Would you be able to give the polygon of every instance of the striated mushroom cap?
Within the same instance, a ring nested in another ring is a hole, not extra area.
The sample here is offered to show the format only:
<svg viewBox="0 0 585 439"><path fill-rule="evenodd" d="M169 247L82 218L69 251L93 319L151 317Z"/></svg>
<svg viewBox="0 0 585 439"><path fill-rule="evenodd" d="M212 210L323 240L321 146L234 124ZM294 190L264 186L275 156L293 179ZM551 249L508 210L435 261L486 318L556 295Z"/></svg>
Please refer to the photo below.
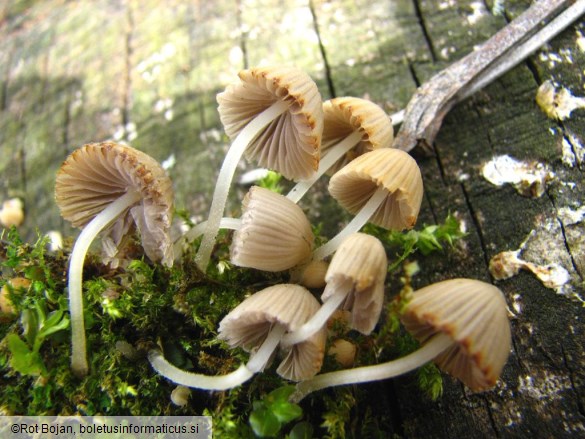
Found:
<svg viewBox="0 0 585 439"><path fill-rule="evenodd" d="M353 97L341 97L328 100L323 103L324 123L321 150L321 156L325 156L329 148L337 144L353 132L358 131L364 133L361 141L341 159L334 164L327 173L332 175L355 158L367 152L380 148L390 148L394 137L392 124L389 117L382 108L370 101Z"/></svg>
<svg viewBox="0 0 585 439"><path fill-rule="evenodd" d="M135 224L142 238L142 245L147 256L154 261L162 261L163 264L172 265L172 244L169 233L171 224L173 207L173 195L172 182L158 162L148 155L129 146L108 142L88 144L74 151L63 163L57 174L55 189L55 198L63 218L71 222L73 226L82 228L111 203L132 188L143 196L141 201L132 207L109 227L106 233L119 246Z"/></svg>
<svg viewBox="0 0 585 439"><path fill-rule="evenodd" d="M336 292L337 288L350 288L351 290L343 305L343 309L351 311L351 327L366 335L370 334L379 320L384 298L384 284L387 272L387 259L384 247L378 239L370 235L359 233L355 233L348 236L339 247L332 259L326 277L327 286L321 298L324 302Z"/></svg>
<svg viewBox="0 0 585 439"><path fill-rule="evenodd" d="M290 102L290 108L268 125L247 148L246 157L257 162L261 166L275 170L290 180L300 180L309 178L317 169L320 155L321 138L323 129L323 113L321 96L314 81L304 72L294 67L260 67L244 70L239 73L240 83L228 86L225 91L217 95L219 115L226 133L232 140L256 116L279 100Z"/></svg>
<svg viewBox="0 0 585 439"><path fill-rule="evenodd" d="M408 303L401 320L405 327L419 342L424 343L438 332L442 332L453 338L454 345L435 358L435 363L442 369L460 380L473 391L485 390L495 385L507 360L511 346L511 334L505 299L501 291L491 284L469 279L453 279L430 285L414 292L412 300Z"/></svg>
<svg viewBox="0 0 585 439"><path fill-rule="evenodd" d="M420 170L415 160L406 152L391 148L382 148L365 153L351 162L335 174L331 179L329 185L329 192L343 207L355 215L381 185L390 193L371 218L369 222L388 229L397 230L410 229L415 225L421 205L423 193L423 184Z"/></svg>
<svg viewBox="0 0 585 439"><path fill-rule="evenodd" d="M284 325L288 331L293 331L306 322L320 307L319 303L309 291L299 285L291 284L279 284L262 290L249 297L228 314L219 324L219 338L226 341L231 347L241 347L248 352L260 346L274 324ZM284 378L296 381L307 379L315 375L320 369L323 361L326 337L326 330L322 329L306 340L302 342L292 346L279 366L276 372Z"/></svg>
<svg viewBox="0 0 585 439"><path fill-rule="evenodd" d="M301 208L284 196L254 185L247 194L243 202L242 226L234 234L230 251L231 262L237 266L254 268L266 271L275 272L289 269L310 258L314 239L310 224Z"/></svg>

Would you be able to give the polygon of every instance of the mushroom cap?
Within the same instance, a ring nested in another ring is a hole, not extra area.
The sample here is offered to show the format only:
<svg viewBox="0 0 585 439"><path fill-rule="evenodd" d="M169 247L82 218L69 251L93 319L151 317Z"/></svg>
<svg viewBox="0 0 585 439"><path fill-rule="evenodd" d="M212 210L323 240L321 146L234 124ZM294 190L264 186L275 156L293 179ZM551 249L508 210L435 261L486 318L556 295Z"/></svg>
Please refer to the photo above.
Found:
<svg viewBox="0 0 585 439"><path fill-rule="evenodd" d="M310 258L314 239L310 224L301 208L286 197L261 187L255 186L249 190L243 201L243 210L241 227L234 234L230 251L231 262L238 266L254 268L266 271L275 272L289 269Z"/></svg>
<svg viewBox="0 0 585 439"><path fill-rule="evenodd" d="M386 229L401 230L413 227L416 222L422 201L423 187L421 172L415 160L406 152L391 148L381 148L366 153L358 157L335 174L331 179L329 185L329 192L341 205L355 215L381 185L389 192L387 197L368 221Z"/></svg>
<svg viewBox="0 0 585 439"><path fill-rule="evenodd" d="M412 299L407 305L401 320L408 331L420 342L424 343L437 333L443 332L453 339L454 344L434 359L435 363L442 369L460 380L473 391L485 390L495 385L506 362L511 346L511 334L505 299L501 291L491 284L471 279L453 279L430 285L414 292Z"/></svg>
<svg viewBox="0 0 585 439"><path fill-rule="evenodd" d="M133 225L137 226L142 239L142 245L147 256L154 261L161 261L167 265L172 265L172 244L169 233L172 219L173 201L172 182L158 162L148 155L129 146L110 142L88 144L74 151L63 163L57 174L55 189L55 198L63 218L71 222L73 226L82 228L111 203L131 189L141 193L142 200L108 227L107 235L112 236L117 244L123 241L123 237L131 231Z"/></svg>
<svg viewBox="0 0 585 439"><path fill-rule="evenodd" d="M373 330L379 319L384 299L384 285L388 264L385 250L381 242L373 236L362 233L355 233L348 236L341 244L331 260L326 276L327 286L321 297L323 302L335 293L338 287L349 287L351 290L344 302L343 309L351 311L351 327L367 335Z"/></svg>
<svg viewBox="0 0 585 439"><path fill-rule="evenodd" d="M217 95L220 119L228 136L233 140L251 120L279 100L290 102L290 108L268 125L246 149L246 157L257 162L261 166L275 170L290 180L300 180L309 178L317 169L320 155L321 138L323 129L323 113L321 96L314 81L304 72L294 67L274 66L253 68L239 72L240 83L228 86L225 91Z"/></svg>
<svg viewBox="0 0 585 439"><path fill-rule="evenodd" d="M323 157L327 154L327 150L341 141L355 131L363 132L363 139L341 159L334 164L327 173L331 175L357 157L369 151L380 148L387 148L391 146L394 138L391 120L384 110L374 103L368 100L352 97L341 97L328 100L323 103L324 123L321 151Z"/></svg>
<svg viewBox="0 0 585 439"><path fill-rule="evenodd" d="M293 284L278 284L264 289L252 295L246 299L220 321L218 338L225 340L231 347L241 347L248 352L260 346L274 324L284 325L288 331L294 331L307 321L320 307L319 303L310 292L301 286ZM315 375L320 369L323 361L326 337L326 329L322 329L306 340L291 347L276 371L284 378L296 381L307 379Z"/></svg>

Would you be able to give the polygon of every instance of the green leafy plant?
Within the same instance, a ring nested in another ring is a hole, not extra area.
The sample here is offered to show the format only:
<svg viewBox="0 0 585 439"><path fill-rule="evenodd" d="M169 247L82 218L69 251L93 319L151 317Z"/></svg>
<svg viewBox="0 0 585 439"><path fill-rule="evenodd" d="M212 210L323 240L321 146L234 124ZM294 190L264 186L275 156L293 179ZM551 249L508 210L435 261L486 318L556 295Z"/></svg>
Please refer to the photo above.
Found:
<svg viewBox="0 0 585 439"><path fill-rule="evenodd" d="M449 214L442 224L426 226L421 230L411 230L407 232L389 231L389 232L375 226L367 225L366 232L371 234L386 242L389 246L398 248L401 252L393 263L389 265L388 271L391 272L397 269L404 260L417 251L419 251L425 256L434 251L438 251L443 250L443 244L453 246L456 240L460 239L465 236L465 232L463 232L457 219L454 215Z"/></svg>
<svg viewBox="0 0 585 439"><path fill-rule="evenodd" d="M300 406L289 402L288 399L295 390L295 386L283 386L272 391L261 400L257 400L253 402L253 410L249 418L249 422L255 434L260 437L274 437L279 433L283 425L301 417L302 415L302 410ZM292 428L296 437L306 437L302 434L307 431L301 427L294 426L298 429Z"/></svg>
<svg viewBox="0 0 585 439"><path fill-rule="evenodd" d="M268 171L267 175L257 182L259 186L270 190L277 193L282 193L284 189L280 183L282 177L279 173L272 171Z"/></svg>
<svg viewBox="0 0 585 439"><path fill-rule="evenodd" d="M24 340L16 334L8 334L6 338L9 349L11 353L10 366L16 371L24 375L46 375L47 371L40 353L43 342L52 335L62 330L66 329L69 325L69 319L65 313L67 307L64 300L59 302L59 308L51 312L47 312L46 300L40 299L35 302L34 308L24 310L21 315L21 323L23 330Z"/></svg>

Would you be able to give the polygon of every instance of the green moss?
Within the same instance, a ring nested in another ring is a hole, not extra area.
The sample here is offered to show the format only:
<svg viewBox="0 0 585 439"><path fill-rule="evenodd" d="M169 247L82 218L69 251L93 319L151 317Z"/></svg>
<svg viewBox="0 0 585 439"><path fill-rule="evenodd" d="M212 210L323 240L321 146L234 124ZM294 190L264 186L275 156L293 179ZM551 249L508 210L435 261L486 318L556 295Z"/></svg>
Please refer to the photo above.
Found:
<svg viewBox="0 0 585 439"><path fill-rule="evenodd" d="M1 285L15 277L25 277L32 282L25 294L12 294L10 298L16 307L18 318L0 323L0 385L3 389L0 405L0 413L36 415L126 415L209 415L213 417L214 431L219 437L254 437L254 432L294 438L325 434L329 437L374 437L392 422L377 412L360 386L344 387L311 395L299 406L275 401L274 392L284 384L272 367L239 388L226 392L197 392L184 408L173 405L169 397L175 385L154 373L145 357L146 351L156 343L161 347L169 361L184 369L209 374L223 374L235 369L249 357L241 348L233 350L217 338L217 328L222 318L248 295L273 284L289 281L286 274L238 268L228 262L231 232L222 230L208 274L204 275L192 264L195 244L173 268L166 268L140 259L130 260L126 266L113 269L106 266L94 255L89 254L84 269L84 304L90 374L80 381L70 371L66 276L68 261L66 252L47 253L47 240L40 237L32 244L24 243L13 228L2 233L0 247ZM381 325L373 335L356 334L339 321L331 329L333 336L346 338L357 346L356 366L385 362L416 349L418 343L402 331L399 318L410 292L408 281L401 293L388 302ZM462 236L449 217L445 224L411 233L417 239L403 238L375 229L368 231L380 237L386 247L399 254L398 262L415 251L426 252L440 249ZM432 399L441 395L441 376L436 367L427 364L418 374L418 386ZM323 372L340 368L333 357L326 355Z"/></svg>

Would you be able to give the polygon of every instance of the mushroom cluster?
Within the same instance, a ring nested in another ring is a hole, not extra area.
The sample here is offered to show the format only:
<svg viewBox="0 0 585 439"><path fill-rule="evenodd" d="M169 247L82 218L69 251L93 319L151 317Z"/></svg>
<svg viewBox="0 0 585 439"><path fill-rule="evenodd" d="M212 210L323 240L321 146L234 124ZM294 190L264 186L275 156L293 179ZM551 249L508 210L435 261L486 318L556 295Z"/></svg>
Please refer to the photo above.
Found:
<svg viewBox="0 0 585 439"><path fill-rule="evenodd" d="M415 291L402 314L402 324L423 345L417 352L388 363L319 374L325 354L328 323L336 312L345 312L349 329L368 335L374 331L382 313L388 261L384 246L379 239L359 231L368 222L396 232L415 227L422 200L423 184L420 169L411 155L392 147L393 131L391 120L381 108L367 100L350 97L335 98L323 103L316 85L307 74L293 67L263 67L241 71L238 82L218 95L220 119L233 143L221 167L208 218L172 243L169 236L173 199L171 181L154 159L130 147L111 143L89 144L74 152L64 163L57 177L56 196L63 217L83 229L70 256L69 288L72 329L72 368L79 375L87 374L81 292L83 260L92 240L105 228L104 246L114 255L123 250L125 240L135 228L140 233L145 253L152 261L170 265L195 238L203 236L194 262L205 276L219 228L233 229L229 260L235 265L269 272L289 272L289 281L256 291L225 316L218 326L218 338L232 348L240 348L250 353L248 361L233 372L220 376L210 376L179 369L167 360L160 348L151 349L147 356L154 370L178 385L209 390L224 390L238 386L269 367L277 356L282 357L275 372L285 379L298 382L294 399L298 401L311 392L330 386L385 379L407 372L432 360L443 370L456 377L474 391L485 390L495 385L510 351L510 331L503 294L491 284L469 279L448 280ZM315 250L312 226L298 203L319 177L330 174L329 193L355 217L333 238ZM242 155L298 183L286 196L253 185L244 198L241 218L222 217L231 181ZM348 368L353 363L356 347L342 338L332 342L329 352Z"/></svg>

